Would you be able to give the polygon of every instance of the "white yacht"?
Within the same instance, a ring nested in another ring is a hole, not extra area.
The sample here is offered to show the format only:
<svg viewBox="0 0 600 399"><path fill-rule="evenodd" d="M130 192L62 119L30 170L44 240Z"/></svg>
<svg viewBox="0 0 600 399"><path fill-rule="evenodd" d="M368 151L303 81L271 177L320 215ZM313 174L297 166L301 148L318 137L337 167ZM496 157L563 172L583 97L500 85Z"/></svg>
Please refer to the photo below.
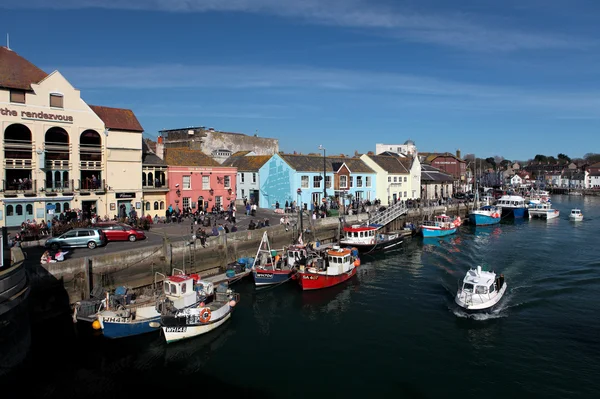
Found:
<svg viewBox="0 0 600 399"><path fill-rule="evenodd" d="M531 205L528 209L529 218L539 218L548 220L559 217L560 213L558 209L553 209L551 203L546 203L542 202L537 204Z"/></svg>
<svg viewBox="0 0 600 399"><path fill-rule="evenodd" d="M471 269L467 272L462 284L456 295L455 302L462 308L467 311L472 311L472 312L489 310L498 303L506 291L507 286L504 280L504 275L496 276L495 272L483 271L479 265L476 269Z"/></svg>
<svg viewBox="0 0 600 399"><path fill-rule="evenodd" d="M573 221L579 221L583 220L583 215L580 209L572 209L570 215L569 214L569 219Z"/></svg>

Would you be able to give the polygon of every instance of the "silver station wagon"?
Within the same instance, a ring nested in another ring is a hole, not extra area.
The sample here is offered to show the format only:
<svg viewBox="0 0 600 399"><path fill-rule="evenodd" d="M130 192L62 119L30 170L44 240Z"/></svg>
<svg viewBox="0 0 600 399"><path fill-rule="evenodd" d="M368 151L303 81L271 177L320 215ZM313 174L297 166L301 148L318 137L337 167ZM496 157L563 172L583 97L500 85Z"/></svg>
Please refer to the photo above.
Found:
<svg viewBox="0 0 600 399"><path fill-rule="evenodd" d="M55 250L59 248L87 247L90 249L105 245L107 241L106 236L100 229L84 228L77 228L68 231L59 236L49 238L45 243L45 247Z"/></svg>

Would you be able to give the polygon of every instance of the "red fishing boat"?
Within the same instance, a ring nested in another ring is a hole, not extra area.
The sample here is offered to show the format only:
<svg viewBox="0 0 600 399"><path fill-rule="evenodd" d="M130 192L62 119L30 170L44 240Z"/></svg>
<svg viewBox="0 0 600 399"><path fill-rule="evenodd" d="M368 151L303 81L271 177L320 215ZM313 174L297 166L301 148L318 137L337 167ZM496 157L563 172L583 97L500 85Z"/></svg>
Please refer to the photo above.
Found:
<svg viewBox="0 0 600 399"><path fill-rule="evenodd" d="M358 250L355 248L341 248L335 245L333 248L325 249L317 256L311 257L307 260L306 265L300 265L300 269L297 275L297 279L303 290L312 290L325 288L337 285L349 279L356 274L357 270L360 265L360 260L358 256Z"/></svg>

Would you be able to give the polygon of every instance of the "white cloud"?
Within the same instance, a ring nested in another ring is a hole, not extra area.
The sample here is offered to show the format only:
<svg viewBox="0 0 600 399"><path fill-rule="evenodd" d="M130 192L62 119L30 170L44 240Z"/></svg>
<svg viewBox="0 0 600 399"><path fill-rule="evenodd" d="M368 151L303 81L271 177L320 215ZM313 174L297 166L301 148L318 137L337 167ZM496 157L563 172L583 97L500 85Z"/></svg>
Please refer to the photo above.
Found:
<svg viewBox="0 0 600 399"><path fill-rule="evenodd" d="M319 97L343 95L346 100L350 95L363 102L370 97L385 106L432 106L450 109L471 109L497 111L523 109L576 111L584 116L590 113L597 115L600 108L600 92L571 90L552 91L542 88L483 85L404 74L370 72L339 69L325 69L297 66L264 67L253 65L241 65L237 66L163 64L139 67L98 66L90 67L58 67L60 71L75 87L86 90L105 89L135 89L144 90L163 89L176 90L180 89L211 92L216 90L234 93L241 91L246 93L261 92L295 98L295 94ZM247 115L266 115L260 110L248 110L241 113Z"/></svg>
<svg viewBox="0 0 600 399"><path fill-rule="evenodd" d="M377 34L382 34L408 41L433 44L469 50L486 51L506 51L540 49L579 48L586 48L596 44L589 40L550 33L540 33L485 25L482 15L451 14L441 15L414 11L376 4L372 1L360 0L156 0L3 0L0 7L36 9L42 8L71 9L101 8L108 9L161 11L166 12L239 12L271 15L305 21L309 23L362 29Z"/></svg>

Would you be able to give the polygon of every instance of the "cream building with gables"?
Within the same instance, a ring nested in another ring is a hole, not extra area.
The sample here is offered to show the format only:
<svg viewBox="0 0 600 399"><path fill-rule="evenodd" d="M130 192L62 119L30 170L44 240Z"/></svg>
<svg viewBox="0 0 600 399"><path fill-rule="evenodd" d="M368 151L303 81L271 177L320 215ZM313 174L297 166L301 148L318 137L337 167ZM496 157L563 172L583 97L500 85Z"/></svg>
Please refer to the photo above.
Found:
<svg viewBox="0 0 600 399"><path fill-rule="evenodd" d="M86 215L94 212L101 216L115 216L120 208L128 212L131 206L142 206L142 127L131 110L88 105L80 96L80 91L75 89L58 70L47 74L13 51L5 47L0 47L0 129L1 137L0 162L3 166L0 172L0 226L16 226L28 220L43 220L65 211L81 209Z"/></svg>

